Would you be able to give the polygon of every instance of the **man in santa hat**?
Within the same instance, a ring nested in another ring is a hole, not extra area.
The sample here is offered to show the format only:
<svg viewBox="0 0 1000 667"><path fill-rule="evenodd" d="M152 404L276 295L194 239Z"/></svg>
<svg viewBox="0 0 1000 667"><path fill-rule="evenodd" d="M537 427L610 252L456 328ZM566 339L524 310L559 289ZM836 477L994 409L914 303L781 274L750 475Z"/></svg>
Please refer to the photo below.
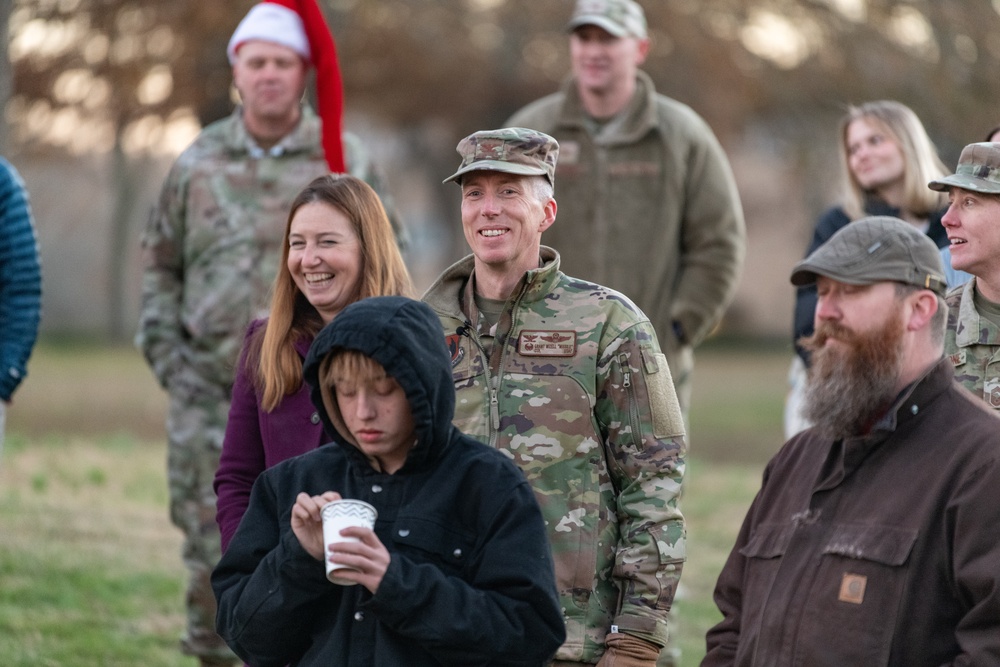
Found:
<svg viewBox="0 0 1000 667"><path fill-rule="evenodd" d="M255 5L235 30L227 49L241 103L231 116L207 126L172 166L142 238L144 274L138 344L170 399L167 426L171 520L185 533L183 557L190 574L187 596L188 624L181 650L200 659L202 665L230 665L236 659L215 631L216 604L208 579L220 555L213 479L218 463L227 416L235 363L248 321L265 315L269 290L278 268L284 225L292 198L315 177L328 172L350 172L377 187L371 166L357 138L342 131L342 87L333 40L316 0L282 0ZM315 66L319 117L302 101L309 67Z"/></svg>

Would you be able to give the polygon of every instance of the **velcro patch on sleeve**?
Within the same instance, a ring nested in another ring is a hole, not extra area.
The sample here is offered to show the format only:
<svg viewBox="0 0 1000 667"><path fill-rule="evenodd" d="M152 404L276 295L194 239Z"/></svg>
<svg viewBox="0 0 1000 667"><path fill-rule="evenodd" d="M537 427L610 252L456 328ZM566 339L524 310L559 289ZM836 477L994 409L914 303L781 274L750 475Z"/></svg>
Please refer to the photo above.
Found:
<svg viewBox="0 0 1000 667"><path fill-rule="evenodd" d="M651 348L643 347L641 351L643 363L643 370L648 390L653 425L654 437L661 439L685 435L684 422L665 355L660 352L654 352Z"/></svg>

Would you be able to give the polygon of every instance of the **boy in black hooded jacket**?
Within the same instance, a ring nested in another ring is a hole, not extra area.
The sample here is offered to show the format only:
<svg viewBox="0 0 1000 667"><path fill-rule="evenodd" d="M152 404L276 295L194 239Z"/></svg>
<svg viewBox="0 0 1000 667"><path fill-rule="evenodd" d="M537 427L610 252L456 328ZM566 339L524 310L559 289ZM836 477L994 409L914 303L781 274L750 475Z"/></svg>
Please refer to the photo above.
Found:
<svg viewBox="0 0 1000 667"><path fill-rule="evenodd" d="M256 667L288 665L545 665L565 638L543 520L531 489L516 466L501 453L459 433L452 425L455 397L448 352L440 334L440 322L427 305L400 296L365 299L345 308L317 337L305 362L304 375L328 432L337 434L332 443L266 470L256 482L245 517L211 580L218 603L217 631L240 657ZM349 528L341 534L360 538L324 553L320 515L321 505L338 497L364 500L379 511L375 529ZM357 569L337 573L361 585L341 587L326 580L323 556Z"/></svg>

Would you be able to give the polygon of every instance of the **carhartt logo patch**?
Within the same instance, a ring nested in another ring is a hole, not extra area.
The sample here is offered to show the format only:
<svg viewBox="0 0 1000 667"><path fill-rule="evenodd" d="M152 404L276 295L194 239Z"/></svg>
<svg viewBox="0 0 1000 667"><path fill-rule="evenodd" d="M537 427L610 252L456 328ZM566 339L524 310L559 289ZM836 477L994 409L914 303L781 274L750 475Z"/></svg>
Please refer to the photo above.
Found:
<svg viewBox="0 0 1000 667"><path fill-rule="evenodd" d="M518 350L520 354L527 356L542 356L571 357L575 355L576 349L576 331L547 331L525 330L520 332L518 339Z"/></svg>
<svg viewBox="0 0 1000 667"><path fill-rule="evenodd" d="M839 601L855 604L862 604L864 597L867 580L867 576L849 573L844 573L838 597Z"/></svg>

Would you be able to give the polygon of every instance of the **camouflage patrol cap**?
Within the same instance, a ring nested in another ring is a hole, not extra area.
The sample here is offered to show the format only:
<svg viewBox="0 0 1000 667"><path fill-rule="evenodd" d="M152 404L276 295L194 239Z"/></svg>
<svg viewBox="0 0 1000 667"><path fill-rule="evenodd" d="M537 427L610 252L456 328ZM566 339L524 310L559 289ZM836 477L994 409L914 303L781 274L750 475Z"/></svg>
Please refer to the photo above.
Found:
<svg viewBox="0 0 1000 667"><path fill-rule="evenodd" d="M632 36L641 39L647 39L647 24L642 7L633 0L578 0L575 7L574 13L567 27L570 32L583 25L596 25L616 37Z"/></svg>
<svg viewBox="0 0 1000 667"><path fill-rule="evenodd" d="M962 151L955 174L932 181L927 186L933 190L940 191L948 191L950 187L958 187L967 190L990 194L1000 194L1000 143L981 142L968 145Z"/></svg>
<svg viewBox="0 0 1000 667"><path fill-rule="evenodd" d="M456 148L462 159L459 170L442 182L457 181L460 185L462 176L467 173L480 170L504 172L521 175L536 175L545 176L550 184L554 184L554 174L559 148L557 141L550 136L541 132L524 128L506 128L502 129L479 131L463 139Z"/></svg>
<svg viewBox="0 0 1000 667"><path fill-rule="evenodd" d="M793 267L791 282L797 286L812 285L821 275L843 283L854 285L870 285L878 282L893 281L928 289L943 297L947 289L939 249L926 235L913 226L897 218L886 216L874 216L852 222L841 229L806 258Z"/></svg>

